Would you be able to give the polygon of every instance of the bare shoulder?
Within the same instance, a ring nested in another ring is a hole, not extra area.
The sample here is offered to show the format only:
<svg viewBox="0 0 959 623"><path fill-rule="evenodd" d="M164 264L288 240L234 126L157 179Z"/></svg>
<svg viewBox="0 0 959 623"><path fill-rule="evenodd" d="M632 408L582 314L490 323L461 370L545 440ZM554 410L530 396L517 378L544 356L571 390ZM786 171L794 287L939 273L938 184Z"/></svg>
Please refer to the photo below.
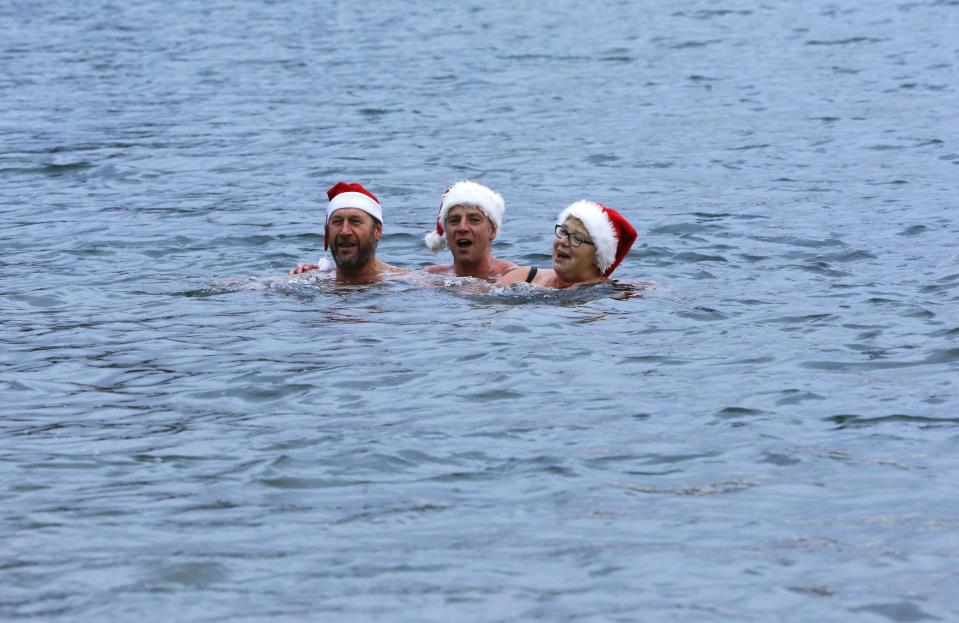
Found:
<svg viewBox="0 0 959 623"><path fill-rule="evenodd" d="M535 285L546 287L556 287L555 283L556 279L556 272L552 269L540 268L537 273L532 282Z"/></svg>
<svg viewBox="0 0 959 623"><path fill-rule="evenodd" d="M398 267L381 262L379 267L381 271L390 273L391 274L404 274L408 272L408 269Z"/></svg>
<svg viewBox="0 0 959 623"><path fill-rule="evenodd" d="M435 274L453 274L454 265L431 265L421 270L426 273Z"/></svg>
<svg viewBox="0 0 959 623"><path fill-rule="evenodd" d="M514 263L505 259L494 258L490 273L490 277L499 277L503 276L520 267Z"/></svg>

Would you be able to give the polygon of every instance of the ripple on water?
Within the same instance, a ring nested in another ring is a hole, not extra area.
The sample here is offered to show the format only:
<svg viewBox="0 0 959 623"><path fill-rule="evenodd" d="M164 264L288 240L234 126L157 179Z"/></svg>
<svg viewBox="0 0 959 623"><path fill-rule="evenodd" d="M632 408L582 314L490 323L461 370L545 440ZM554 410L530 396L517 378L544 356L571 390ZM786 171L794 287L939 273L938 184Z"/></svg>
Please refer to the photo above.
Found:
<svg viewBox="0 0 959 623"><path fill-rule="evenodd" d="M899 623L908 623L920 621L931 621L940 620L940 617L929 614L924 611L915 603L911 601L902 601L898 602L890 602L870 604L849 609L852 613L868 613L875 614L894 622Z"/></svg>
<svg viewBox="0 0 959 623"><path fill-rule="evenodd" d="M86 161L76 161L78 162L58 163L51 163L35 167L11 168L4 168L0 169L0 175L39 175L51 177L57 177L94 168L96 164Z"/></svg>
<svg viewBox="0 0 959 623"><path fill-rule="evenodd" d="M861 36L829 40L810 40L806 42L806 45L813 46L846 46L858 44L872 44L884 42L884 39Z"/></svg>
<svg viewBox="0 0 959 623"><path fill-rule="evenodd" d="M621 359L621 363L647 363L672 366L675 365L686 365L693 362L691 359L681 359L669 356L655 355L638 355L636 356L628 356Z"/></svg>
<svg viewBox="0 0 959 623"><path fill-rule="evenodd" d="M822 248L846 246L846 243L841 240L834 238L817 239L789 235L779 236L760 236L750 235L748 237L759 242L763 242L805 248Z"/></svg>
<svg viewBox="0 0 959 623"><path fill-rule="evenodd" d="M415 521L421 515L429 513L440 513L451 509L452 505L448 504L428 502L423 502L407 505L391 506L350 513L335 520L334 524L341 525L395 517L409 516L411 521Z"/></svg>
<svg viewBox="0 0 959 623"><path fill-rule="evenodd" d="M522 620L704 620L954 620L957 340L954 109L955 1L698 3L600 2L586 11L574 3L244 2L95 2L102 10L79 10L69 2L0 2L3 27L0 268L0 347L2 530L0 620L293 620L485 620L491 612ZM549 267L547 225L564 202L590 195L626 209L641 237L616 277L656 279L668 287L610 285L561 291L410 279L357 287L283 272L322 250L323 189L340 178L367 182L385 203L384 259L405 267L431 264L422 243L443 187L463 176L491 184L508 199L507 224L493 245L500 257Z"/></svg>
<svg viewBox="0 0 959 623"><path fill-rule="evenodd" d="M707 221L706 223L679 223L661 226L652 229L649 233L660 235L666 234L675 235L702 234L714 233L726 229L724 225Z"/></svg>
<svg viewBox="0 0 959 623"><path fill-rule="evenodd" d="M826 313L821 314L811 314L799 316L794 316L774 317L764 321L776 324L804 324L813 323L815 324L827 322L831 322L837 319L837 315Z"/></svg>
<svg viewBox="0 0 959 623"><path fill-rule="evenodd" d="M848 414L829 416L823 420L837 424L837 428L853 428L876 427L890 423L900 423L913 424L923 427L942 427L959 425L959 418L938 417L898 414L882 416L864 416Z"/></svg>
<svg viewBox="0 0 959 623"><path fill-rule="evenodd" d="M781 406L800 404L809 400L822 401L827 400L827 397L813 392L805 391L796 389L782 390L783 397L777 400L776 405Z"/></svg>
<svg viewBox="0 0 959 623"><path fill-rule="evenodd" d="M754 417L767 414L763 410L740 407L727 407L722 409L715 414L716 417L722 419L736 419L748 417Z"/></svg>
<svg viewBox="0 0 959 623"><path fill-rule="evenodd" d="M835 269L827 262L823 261L812 261L808 263L790 266L800 270L828 277L850 277L852 273L846 271Z"/></svg>
<svg viewBox="0 0 959 623"><path fill-rule="evenodd" d="M150 568L148 568L147 577L141 581L141 585L149 586L155 589L165 586L171 585L201 589L207 588L225 581L229 578L230 574L227 566L219 562L201 561L191 561L176 563L158 563Z"/></svg>
<svg viewBox="0 0 959 623"><path fill-rule="evenodd" d="M683 252L674 255L674 259L680 262L687 263L712 262L728 262L725 257L718 255L710 255L693 252Z"/></svg>
<svg viewBox="0 0 959 623"><path fill-rule="evenodd" d="M631 492L684 497L699 497L740 493L758 486L757 482L738 480L729 480L696 485L662 486L627 484L612 484L613 488L620 489Z"/></svg>
<svg viewBox="0 0 959 623"><path fill-rule="evenodd" d="M709 322L728 320L729 316L716 309L703 306L697 306L688 310L680 310L676 312L678 316L696 321Z"/></svg>

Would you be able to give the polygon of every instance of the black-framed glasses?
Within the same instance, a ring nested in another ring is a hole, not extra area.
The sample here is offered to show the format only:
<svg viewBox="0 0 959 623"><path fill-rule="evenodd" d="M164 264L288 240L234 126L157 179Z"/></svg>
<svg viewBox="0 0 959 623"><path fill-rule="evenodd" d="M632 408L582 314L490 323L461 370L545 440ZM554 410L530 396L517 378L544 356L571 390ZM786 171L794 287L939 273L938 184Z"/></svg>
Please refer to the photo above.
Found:
<svg viewBox="0 0 959 623"><path fill-rule="evenodd" d="M566 238L569 245L573 247L578 247L584 243L595 246L595 243L582 237L578 234L571 232L563 225L555 225L555 234L558 239Z"/></svg>

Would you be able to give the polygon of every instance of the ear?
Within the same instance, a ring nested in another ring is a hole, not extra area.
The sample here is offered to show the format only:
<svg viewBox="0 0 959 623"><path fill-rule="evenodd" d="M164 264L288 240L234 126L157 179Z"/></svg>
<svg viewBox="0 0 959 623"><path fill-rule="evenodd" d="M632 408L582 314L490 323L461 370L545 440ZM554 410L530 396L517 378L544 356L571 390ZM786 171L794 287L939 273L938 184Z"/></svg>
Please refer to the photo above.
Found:
<svg viewBox="0 0 959 623"><path fill-rule="evenodd" d="M491 234L490 232L489 240L492 242L496 237L498 232L498 228L494 226L491 229Z"/></svg>
<svg viewBox="0 0 959 623"><path fill-rule="evenodd" d="M375 221L374 228L374 235L377 242L381 239L382 233L382 224L380 223L376 223Z"/></svg>

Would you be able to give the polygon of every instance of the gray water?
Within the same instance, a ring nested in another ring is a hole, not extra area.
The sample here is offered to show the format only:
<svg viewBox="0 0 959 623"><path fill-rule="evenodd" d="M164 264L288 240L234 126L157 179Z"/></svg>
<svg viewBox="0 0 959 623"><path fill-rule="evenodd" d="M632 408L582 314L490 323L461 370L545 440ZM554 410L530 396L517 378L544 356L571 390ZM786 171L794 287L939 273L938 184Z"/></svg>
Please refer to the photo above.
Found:
<svg viewBox="0 0 959 623"><path fill-rule="evenodd" d="M959 262L957 209L959 2L726 2L472 3L203 1L35 2L0 3L0 405L0 619L58 621L958 621ZM590 197L625 213L641 237L614 277L652 285L625 299L604 288L582 292L483 292L398 279L360 288L282 275L296 263L320 258L325 188L339 180L361 181L381 197L386 223L380 259L413 269L449 259L424 250L443 187L467 177L501 191L508 207L496 255L547 267L553 217L571 201Z"/></svg>

